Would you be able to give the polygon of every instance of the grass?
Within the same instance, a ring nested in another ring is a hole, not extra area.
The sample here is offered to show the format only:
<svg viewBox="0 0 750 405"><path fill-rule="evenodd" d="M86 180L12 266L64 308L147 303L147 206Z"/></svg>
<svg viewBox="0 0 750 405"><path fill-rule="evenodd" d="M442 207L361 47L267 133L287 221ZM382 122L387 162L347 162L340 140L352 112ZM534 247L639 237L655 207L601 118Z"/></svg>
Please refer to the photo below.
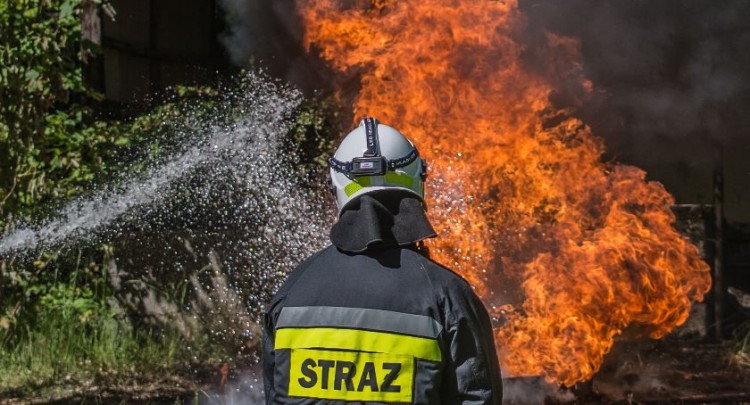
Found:
<svg viewBox="0 0 750 405"><path fill-rule="evenodd" d="M198 359L210 360L213 353L205 348L193 346L189 350L187 343L175 332L135 331L124 322L113 318L107 319L102 318L83 327L74 323L62 324L48 324L27 332L25 338L10 349L0 351L0 398L3 392L11 392L17 395L34 394L45 388L66 386L109 385L128 384L134 380L146 381L189 368Z"/></svg>
<svg viewBox="0 0 750 405"><path fill-rule="evenodd" d="M79 288L62 285L58 286L40 298L32 315L27 315L25 322L16 324L13 330L0 330L0 398L9 397L45 396L60 390L102 386L110 387L149 383L180 375L185 376L203 364L218 364L225 355L221 346L201 338L187 342L175 328L134 327L130 319L117 311L109 303L113 298L88 294Z"/></svg>
<svg viewBox="0 0 750 405"><path fill-rule="evenodd" d="M733 362L741 367L750 369L750 323L748 323L738 329L734 352L732 358Z"/></svg>

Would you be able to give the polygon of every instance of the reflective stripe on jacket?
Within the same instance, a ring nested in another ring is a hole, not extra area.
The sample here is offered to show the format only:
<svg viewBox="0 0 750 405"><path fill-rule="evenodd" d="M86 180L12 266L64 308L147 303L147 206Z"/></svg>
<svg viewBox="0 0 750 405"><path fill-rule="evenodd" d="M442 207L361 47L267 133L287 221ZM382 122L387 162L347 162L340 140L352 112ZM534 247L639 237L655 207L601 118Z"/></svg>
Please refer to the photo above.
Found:
<svg viewBox="0 0 750 405"><path fill-rule="evenodd" d="M263 365L266 396L268 404L404 403L425 404L500 404L502 395L500 376L490 322L485 309L468 284L460 277L410 249L392 248L361 254L348 254L329 247L310 258L291 273L272 301L264 321Z"/></svg>

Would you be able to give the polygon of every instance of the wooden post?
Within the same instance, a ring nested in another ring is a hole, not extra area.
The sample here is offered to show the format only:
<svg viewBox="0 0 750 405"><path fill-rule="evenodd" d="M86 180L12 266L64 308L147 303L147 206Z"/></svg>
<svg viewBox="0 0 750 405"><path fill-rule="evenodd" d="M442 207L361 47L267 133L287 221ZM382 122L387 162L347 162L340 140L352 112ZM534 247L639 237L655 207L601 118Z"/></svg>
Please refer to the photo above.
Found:
<svg viewBox="0 0 750 405"><path fill-rule="evenodd" d="M715 339L719 340L723 339L724 333L724 299L725 293L724 266L724 242L725 238L724 213L724 205L723 207L724 196L723 155L721 146L716 146L715 152L714 169L713 177L714 183L713 203L714 213L713 217L714 223L714 245L713 276L713 295L714 335Z"/></svg>
<svg viewBox="0 0 750 405"><path fill-rule="evenodd" d="M84 4L81 16L82 34L83 39L91 42L96 45L101 45L101 19L99 13L99 6L96 2L88 0Z"/></svg>
<svg viewBox="0 0 750 405"><path fill-rule="evenodd" d="M88 41L91 45L98 47L102 47L102 31L101 6L93 0L87 0L84 4L83 10L81 15L82 35L84 41ZM87 86L101 93L105 93L104 64L104 59L103 54L97 53L91 53L82 49L82 54L84 78L86 82Z"/></svg>
<svg viewBox="0 0 750 405"><path fill-rule="evenodd" d="M158 27L160 15L159 16L156 0L149 0L149 41L148 50L150 54L155 55L159 53L157 40L158 36ZM152 97L161 89L161 61L153 57L148 59L149 67L149 88Z"/></svg>

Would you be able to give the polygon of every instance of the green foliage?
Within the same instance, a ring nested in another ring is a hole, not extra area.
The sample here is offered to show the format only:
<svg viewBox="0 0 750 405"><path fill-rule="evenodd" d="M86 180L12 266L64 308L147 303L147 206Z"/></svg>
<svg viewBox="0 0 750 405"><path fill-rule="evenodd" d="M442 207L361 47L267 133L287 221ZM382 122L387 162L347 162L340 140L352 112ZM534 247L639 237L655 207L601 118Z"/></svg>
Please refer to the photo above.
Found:
<svg viewBox="0 0 750 405"><path fill-rule="evenodd" d="M0 99L4 101L0 105L0 222L1 230L9 213L26 218L32 214L36 205L47 200L80 192L81 186L92 179L96 173L104 169L100 164L123 137L115 129L93 120L91 109L84 104L98 96L86 88L82 65L83 58L96 51L96 47L83 41L80 16L86 4L99 4L100 0L0 0Z"/></svg>
<svg viewBox="0 0 750 405"><path fill-rule="evenodd" d="M16 306L16 316L0 316L0 398L6 392L36 393L39 389L56 385L80 385L95 381L108 384L119 384L121 380L158 378L165 373L187 368L194 359L217 362L222 355L218 348L206 339L199 337L187 344L178 331L168 326L158 329L141 325L137 327L118 306L101 265L92 262L76 268L72 273L53 282L24 282L25 296L19 297L23 304ZM103 253L105 261L111 252L106 246ZM36 264L43 269L50 263L42 261ZM58 261L63 259L50 255L47 260ZM76 261L85 262L79 253Z"/></svg>
<svg viewBox="0 0 750 405"><path fill-rule="evenodd" d="M0 398L5 391L20 395L56 385L82 385L93 380L100 384L116 383L118 379L146 378L161 373L172 373L194 361L204 364L230 356L229 348L209 335L192 337L188 343L171 325L163 325L163 331L144 325L120 307L104 266L113 255L111 246L39 252L31 264L0 257ZM49 124L57 128L54 137L46 138L48 159L36 165L37 171L33 175L39 187L47 187L43 198L23 200L32 213L46 204L54 203L86 191L92 182L137 176L145 172L144 162L157 161L164 151L179 148L186 128L201 122L212 125L219 116L229 120L242 116L242 83L233 94L209 88L177 87L170 102L157 106L149 113L125 122L94 122L86 125L67 122L66 114L48 113ZM325 100L306 103L298 111L287 145L289 152L298 156L301 170L319 171L325 164L324 158L334 147L330 138L331 104ZM164 297L182 307L185 299L185 288L173 288L174 295ZM64 171L68 166L78 170L76 177L49 174L53 170ZM92 142L90 137L106 137L101 143ZM57 181L45 183L50 176L56 176Z"/></svg>
<svg viewBox="0 0 750 405"><path fill-rule="evenodd" d="M97 120L93 108L100 97L86 87L83 70L86 57L99 50L82 39L80 16L86 6L104 3L100 0L0 0L0 157L0 234L12 218L28 221L45 213L45 206L59 204L90 189L92 184L116 174L126 166L121 158L129 149L143 146L144 139L162 130L179 117L181 106L198 98L216 96L210 89L177 88L175 102L157 108L154 112L125 123ZM46 385L103 378L116 372L136 374L157 373L192 358L209 359L211 354L200 353L201 340L192 341L189 351L179 334L167 324L162 331L136 325L120 310L101 263L109 257L109 247L62 254L56 251L43 251L31 263L6 257L0 258L0 398L6 390L34 390ZM143 169L133 164L131 171ZM159 148L155 143L145 150Z"/></svg>
<svg viewBox="0 0 750 405"><path fill-rule="evenodd" d="M291 132L289 153L299 157L302 164L319 168L328 166L327 159L334 152L337 140L331 136L332 130L332 122L336 121L337 114L331 99L321 99L305 103L296 116Z"/></svg>
<svg viewBox="0 0 750 405"><path fill-rule="evenodd" d="M243 82L238 83L232 92L203 87L175 87L171 100L128 122L103 121L94 112L99 95L87 88L84 75L85 58L98 51L95 45L83 41L80 16L86 6L93 4L107 5L105 0L0 0L0 234L16 220L31 221L46 214L47 207L58 205L90 190L93 185L144 173L144 162L158 161L163 151L179 149L185 129L197 122L215 123L217 116L231 120L243 115ZM120 307L103 265L112 255L111 247L103 246L70 251L42 251L30 262L0 256L0 398L4 392L33 391L52 384L77 383L108 378L117 374L141 375L158 374L196 359L205 362L223 355L217 344L198 337L186 344L178 331L166 324L159 331L134 321ZM336 112L326 100L309 102L300 109L288 141L288 152L299 157L300 169L313 173L325 166L325 158L333 149L331 125ZM184 299L184 289L174 289L181 294L174 301Z"/></svg>
<svg viewBox="0 0 750 405"><path fill-rule="evenodd" d="M0 351L7 350L26 338L31 331L43 324L47 325L51 319L58 319L65 324L76 323L84 327L89 322L108 310L107 303L104 298L111 295L105 275L99 265L91 259L85 266L80 250L77 255L67 258L53 252L44 253L30 266L8 266L4 271L1 278L3 293L0 303L4 304L0 308L5 308L5 313L0 313ZM104 259L109 256L109 248L105 246L102 250ZM65 267L73 270L65 272L57 271ZM54 267L55 271L44 271Z"/></svg>
<svg viewBox="0 0 750 405"><path fill-rule="evenodd" d="M20 174L30 176L28 192L18 193L19 202L23 205L14 212L20 215L38 212L44 213L45 205L58 205L71 197L85 192L99 180L112 182L127 176L142 174L145 170L143 162L149 160L143 154L156 154L168 143L180 143L175 133L184 128L178 123L189 114L208 114L216 100L214 90L195 88L178 88L179 96L148 113L126 122L94 122L88 126L72 126L64 113L54 112L47 115L49 125L57 129L45 140L50 146L44 151L45 159L38 159L40 151L28 151L26 170ZM33 261L0 258L0 349L10 350L31 329L43 326L36 321L40 318L75 314L77 309L86 308L89 312L77 314L82 322L99 309L89 306L93 291L97 297L110 297L110 304L116 302L105 275L96 263L103 263L110 255L108 246L82 248L77 251L63 247L58 250L41 250ZM75 303L75 306L54 306L61 302ZM41 197L38 190L44 190Z"/></svg>

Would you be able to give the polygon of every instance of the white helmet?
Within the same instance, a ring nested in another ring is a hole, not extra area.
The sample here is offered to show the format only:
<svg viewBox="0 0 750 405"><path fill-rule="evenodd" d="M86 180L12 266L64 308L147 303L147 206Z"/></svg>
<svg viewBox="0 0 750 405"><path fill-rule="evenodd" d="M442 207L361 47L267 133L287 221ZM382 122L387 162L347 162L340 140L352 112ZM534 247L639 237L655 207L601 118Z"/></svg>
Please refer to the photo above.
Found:
<svg viewBox="0 0 750 405"><path fill-rule="evenodd" d="M335 194L340 215L349 203L362 195L382 190L403 190L417 195L420 199L424 200L424 181L426 177L427 164L419 156L417 149L410 140L392 127L381 124L374 118L365 118L360 125L345 137L333 157L329 159L331 191Z"/></svg>

